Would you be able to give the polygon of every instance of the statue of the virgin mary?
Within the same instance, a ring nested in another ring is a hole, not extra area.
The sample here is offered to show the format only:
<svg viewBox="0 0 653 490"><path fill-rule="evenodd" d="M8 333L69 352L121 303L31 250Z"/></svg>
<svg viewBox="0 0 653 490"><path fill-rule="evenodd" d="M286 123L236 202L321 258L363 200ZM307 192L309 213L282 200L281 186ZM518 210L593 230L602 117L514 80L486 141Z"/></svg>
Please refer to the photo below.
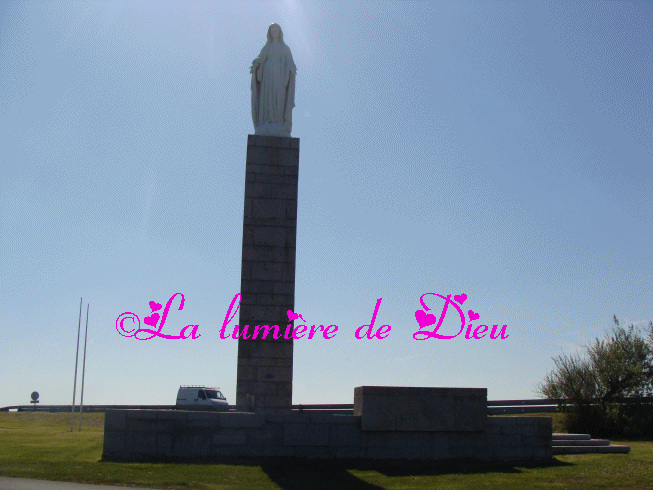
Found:
<svg viewBox="0 0 653 490"><path fill-rule="evenodd" d="M290 49L283 41L283 32L278 24L274 23L269 26L267 34L267 42L256 59L254 59L250 71L252 75L251 88L252 117L255 129L255 134L260 135L280 136L289 137L292 129L292 110L294 106L294 99L296 68Z"/></svg>

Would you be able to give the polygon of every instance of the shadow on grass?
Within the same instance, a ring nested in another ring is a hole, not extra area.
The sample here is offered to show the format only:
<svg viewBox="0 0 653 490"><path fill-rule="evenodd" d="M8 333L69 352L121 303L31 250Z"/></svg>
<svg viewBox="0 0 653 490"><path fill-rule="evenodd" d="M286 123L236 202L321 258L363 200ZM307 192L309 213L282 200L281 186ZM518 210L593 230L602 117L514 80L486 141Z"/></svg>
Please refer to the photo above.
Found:
<svg viewBox="0 0 653 490"><path fill-rule="evenodd" d="M308 463L303 461L292 464L285 462L266 462L259 465L272 481L282 489L287 490L316 489L352 489L375 490L384 489L382 487L366 482L349 472L347 465L335 465Z"/></svg>
<svg viewBox="0 0 653 490"><path fill-rule="evenodd" d="M478 474L520 474L526 469L562 467L573 466L573 463L562 462L554 458L543 462L526 462L522 461L498 463L489 463L466 461L415 462L391 460L378 461L350 460L341 461L279 458L213 458L209 459L182 460L166 459L165 463L198 464L216 464L259 467L280 488L284 490L319 489L352 489L375 490L384 488L356 477L351 471L366 471L376 472L387 477L415 477Z"/></svg>
<svg viewBox="0 0 653 490"><path fill-rule="evenodd" d="M441 476L455 474L481 474L496 473L517 474L521 473L523 468L538 468L574 466L570 463L566 463L553 459L547 462L533 463L520 462L495 464L489 463L468 462L410 463L397 461L387 462L331 462L298 460L292 463L288 461L273 463L258 463L271 480L284 490L291 490L323 488L334 488L379 489L383 487L368 483L356 477L350 470L375 471L387 477Z"/></svg>

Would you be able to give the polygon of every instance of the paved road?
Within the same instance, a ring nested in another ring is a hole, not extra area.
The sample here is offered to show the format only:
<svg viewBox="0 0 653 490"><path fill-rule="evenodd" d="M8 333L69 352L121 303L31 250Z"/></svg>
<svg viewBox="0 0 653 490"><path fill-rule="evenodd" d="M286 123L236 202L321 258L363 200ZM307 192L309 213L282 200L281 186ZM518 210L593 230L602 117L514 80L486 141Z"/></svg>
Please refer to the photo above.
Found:
<svg viewBox="0 0 653 490"><path fill-rule="evenodd" d="M16 478L4 477L0 477L0 490L115 490L121 488L130 488L133 490L152 490L143 488L87 484L72 483L66 482L59 482L43 480Z"/></svg>

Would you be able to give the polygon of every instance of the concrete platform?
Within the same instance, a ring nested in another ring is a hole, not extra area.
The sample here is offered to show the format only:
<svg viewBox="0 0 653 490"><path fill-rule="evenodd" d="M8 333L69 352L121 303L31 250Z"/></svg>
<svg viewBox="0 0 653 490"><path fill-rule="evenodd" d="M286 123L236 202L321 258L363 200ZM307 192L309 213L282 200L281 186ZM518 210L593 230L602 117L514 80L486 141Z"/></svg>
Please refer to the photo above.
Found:
<svg viewBox="0 0 653 490"><path fill-rule="evenodd" d="M486 403L486 389L373 387L360 387L356 389L355 415L338 415L326 413L231 413L139 410L106 411L103 459L117 461L175 461L220 460L236 458L280 458L382 461L428 461L451 460L496 461L545 461L552 457L552 422L550 417L490 417L475 408L477 403ZM393 393L390 398L383 398L385 393Z"/></svg>

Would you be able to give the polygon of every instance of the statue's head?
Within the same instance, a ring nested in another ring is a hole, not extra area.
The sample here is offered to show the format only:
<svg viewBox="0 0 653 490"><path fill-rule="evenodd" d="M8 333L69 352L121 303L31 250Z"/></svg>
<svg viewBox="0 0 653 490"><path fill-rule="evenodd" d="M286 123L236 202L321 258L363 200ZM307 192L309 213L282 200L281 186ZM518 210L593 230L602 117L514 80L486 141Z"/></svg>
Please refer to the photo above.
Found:
<svg viewBox="0 0 653 490"><path fill-rule="evenodd" d="M268 27L267 38L267 42L269 43L275 40L278 42L283 43L283 33L281 28L277 23L273 23Z"/></svg>

